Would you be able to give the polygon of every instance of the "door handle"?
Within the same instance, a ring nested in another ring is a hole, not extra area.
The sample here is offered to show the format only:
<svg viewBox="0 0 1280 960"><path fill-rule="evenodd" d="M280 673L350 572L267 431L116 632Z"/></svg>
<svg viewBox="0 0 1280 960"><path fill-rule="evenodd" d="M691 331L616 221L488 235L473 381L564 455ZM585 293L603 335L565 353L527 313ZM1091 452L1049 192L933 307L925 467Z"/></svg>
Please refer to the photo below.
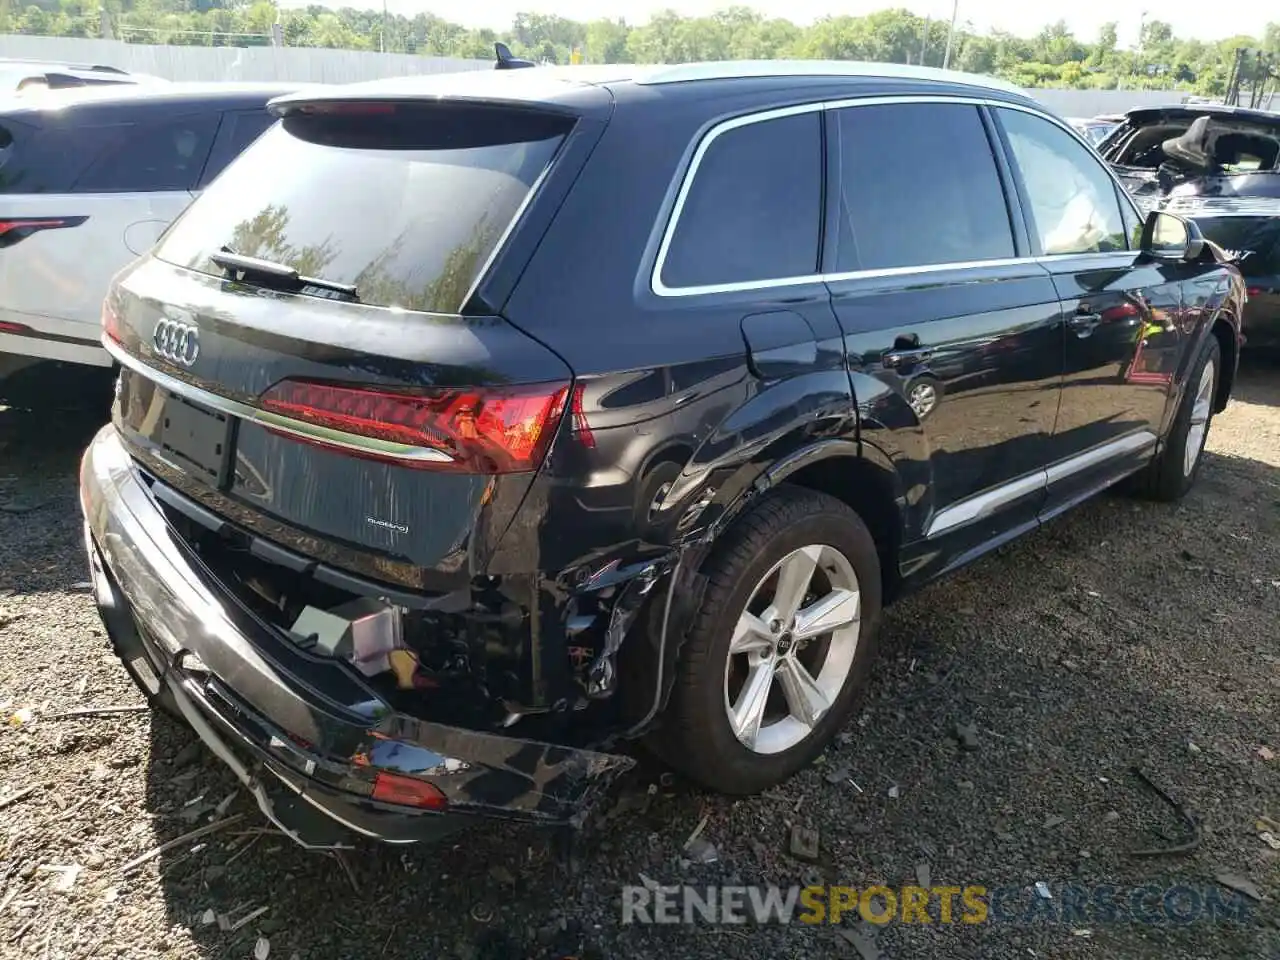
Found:
<svg viewBox="0 0 1280 960"><path fill-rule="evenodd" d="M1077 311L1068 321L1068 325L1081 337L1091 334L1096 327L1102 323L1102 317L1100 313Z"/></svg>
<svg viewBox="0 0 1280 960"><path fill-rule="evenodd" d="M934 350L930 348L914 348L910 349L896 349L886 352L881 359L884 367L892 369L900 368L924 363L931 359L934 354Z"/></svg>

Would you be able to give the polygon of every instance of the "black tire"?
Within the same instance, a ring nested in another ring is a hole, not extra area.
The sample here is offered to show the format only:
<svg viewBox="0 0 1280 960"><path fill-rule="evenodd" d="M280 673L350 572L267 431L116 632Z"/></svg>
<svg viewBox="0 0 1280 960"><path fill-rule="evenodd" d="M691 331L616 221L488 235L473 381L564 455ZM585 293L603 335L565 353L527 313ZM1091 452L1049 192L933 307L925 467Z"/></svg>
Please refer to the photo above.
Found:
<svg viewBox="0 0 1280 960"><path fill-rule="evenodd" d="M1137 477L1136 493L1143 498L1163 502L1174 502L1182 498L1194 485L1203 461L1203 449L1213 418L1213 403L1221 378L1221 350L1216 337L1208 336L1190 370L1179 406L1172 425L1159 453ZM1209 363L1213 365L1211 399L1203 436L1199 439L1194 464L1189 473L1185 468L1185 455L1190 435L1197 391Z"/></svg>
<svg viewBox="0 0 1280 960"><path fill-rule="evenodd" d="M656 736L661 739L660 756L692 780L717 792L739 795L757 793L779 783L811 763L847 721L854 708L875 655L881 609L881 569L876 544L862 519L845 504L826 494L784 485L766 495L730 528L702 568L708 582L705 597L684 645L670 701ZM843 685L809 735L790 748L773 754L756 753L743 745L733 733L725 707L725 674L733 628L759 582L788 554L810 544L830 545L843 554L855 572L861 597L861 620L853 661Z"/></svg>

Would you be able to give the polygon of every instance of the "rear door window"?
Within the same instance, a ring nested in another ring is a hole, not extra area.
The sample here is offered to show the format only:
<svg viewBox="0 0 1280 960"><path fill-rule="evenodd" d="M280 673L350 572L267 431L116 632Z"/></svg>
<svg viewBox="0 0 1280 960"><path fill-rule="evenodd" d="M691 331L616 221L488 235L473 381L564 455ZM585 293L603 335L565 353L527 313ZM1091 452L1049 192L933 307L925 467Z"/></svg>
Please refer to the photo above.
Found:
<svg viewBox="0 0 1280 960"><path fill-rule="evenodd" d="M976 106L956 103L897 103L843 108L836 112L840 149L840 208L835 270L841 272L934 266L1014 257L1015 249L1008 209L992 147Z"/></svg>
<svg viewBox="0 0 1280 960"><path fill-rule="evenodd" d="M356 286L359 302L429 312L456 313L571 127L570 119L541 112L454 104L320 104L311 113L291 115L272 127L225 169L173 225L155 252L162 260L217 276L225 273L209 256L223 249L295 268L300 275Z"/></svg>
<svg viewBox="0 0 1280 960"><path fill-rule="evenodd" d="M74 191L84 193L100 193L181 191L194 189L209 156L219 118L216 112L205 112L167 120L133 124L107 147L77 181Z"/></svg>
<svg viewBox="0 0 1280 960"><path fill-rule="evenodd" d="M661 283L670 288L689 288L736 283L747 283L808 276L817 274L822 197L821 111L750 122L723 131L705 147L681 206L660 273Z"/></svg>
<svg viewBox="0 0 1280 960"><path fill-rule="evenodd" d="M274 123L275 119L264 107L259 109L228 111L223 114L217 135L199 183L201 189L210 182L234 159Z"/></svg>

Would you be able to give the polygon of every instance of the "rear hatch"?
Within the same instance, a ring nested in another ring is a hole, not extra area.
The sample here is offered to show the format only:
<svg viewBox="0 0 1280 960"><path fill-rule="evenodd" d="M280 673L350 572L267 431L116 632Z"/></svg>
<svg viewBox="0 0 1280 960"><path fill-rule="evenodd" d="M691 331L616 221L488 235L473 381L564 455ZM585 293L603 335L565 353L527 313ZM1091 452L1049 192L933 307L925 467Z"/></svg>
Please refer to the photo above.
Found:
<svg viewBox="0 0 1280 960"><path fill-rule="evenodd" d="M509 324L475 295L476 285L556 163L575 120L534 105L422 100L377 101L349 98L290 105L284 118L232 164L172 226L153 253L118 276L103 310L108 346L125 366L114 419L135 456L167 484L240 528L333 565L424 590L456 582L484 564L477 545L500 535L518 508L570 401L573 373L555 353Z"/></svg>

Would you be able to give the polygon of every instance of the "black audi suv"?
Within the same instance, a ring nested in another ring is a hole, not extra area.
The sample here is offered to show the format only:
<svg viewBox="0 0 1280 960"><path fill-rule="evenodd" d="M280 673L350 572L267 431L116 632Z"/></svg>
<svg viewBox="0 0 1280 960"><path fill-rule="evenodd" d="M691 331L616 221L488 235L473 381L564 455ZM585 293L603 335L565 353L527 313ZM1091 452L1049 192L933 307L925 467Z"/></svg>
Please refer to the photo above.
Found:
<svg viewBox="0 0 1280 960"><path fill-rule="evenodd" d="M883 607L1120 481L1152 499L1177 500L1195 481L1210 420L1229 401L1240 343L1241 276L1189 222L1162 212L1144 221L1107 166L1072 129L1016 89L986 78L878 64L769 62L522 70L385 81L280 97L270 107L279 121L222 174L144 257L116 277L103 306L103 343L122 368L111 420L84 455L80 487L97 602L119 656L157 706L182 716L253 791L266 815L304 844L341 843L349 830L388 841L425 840L486 815L545 824L581 824L641 741L706 788L737 794L761 791L807 765L848 719L871 667Z"/></svg>

